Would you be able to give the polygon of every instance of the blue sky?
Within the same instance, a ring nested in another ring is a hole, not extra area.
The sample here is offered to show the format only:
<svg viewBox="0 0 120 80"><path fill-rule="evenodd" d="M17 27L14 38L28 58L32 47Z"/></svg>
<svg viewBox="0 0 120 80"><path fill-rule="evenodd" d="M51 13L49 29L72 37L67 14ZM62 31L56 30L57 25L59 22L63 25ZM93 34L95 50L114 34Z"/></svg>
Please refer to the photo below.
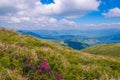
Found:
<svg viewBox="0 0 120 80"><path fill-rule="evenodd" d="M120 0L68 0L70 1L66 0L20 0L1 0L0 5L0 26L2 26L7 28L18 29L91 29L95 29L112 28L120 28Z"/></svg>

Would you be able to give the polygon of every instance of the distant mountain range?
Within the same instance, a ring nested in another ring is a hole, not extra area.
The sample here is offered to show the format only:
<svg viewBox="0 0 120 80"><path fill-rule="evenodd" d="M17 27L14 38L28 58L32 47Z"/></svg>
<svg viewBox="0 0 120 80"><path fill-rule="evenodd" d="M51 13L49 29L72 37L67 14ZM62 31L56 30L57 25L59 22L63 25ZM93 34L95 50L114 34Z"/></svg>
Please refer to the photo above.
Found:
<svg viewBox="0 0 120 80"><path fill-rule="evenodd" d="M17 31L23 34L28 34L38 38L49 40L54 41L52 42L57 41L59 43L58 41L63 41L63 43L59 45L61 45L68 46L74 49L81 50L79 49L83 49L87 47L101 44L107 44L116 43L120 43L120 29L106 29L102 30L83 30L85 31L81 30L19 30Z"/></svg>

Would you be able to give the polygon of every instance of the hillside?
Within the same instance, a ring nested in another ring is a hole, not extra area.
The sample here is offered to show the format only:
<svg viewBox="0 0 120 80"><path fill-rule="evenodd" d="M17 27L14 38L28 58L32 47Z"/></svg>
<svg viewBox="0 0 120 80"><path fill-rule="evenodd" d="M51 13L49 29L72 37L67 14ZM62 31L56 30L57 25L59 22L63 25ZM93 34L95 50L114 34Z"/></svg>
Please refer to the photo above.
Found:
<svg viewBox="0 0 120 80"><path fill-rule="evenodd" d="M101 55L107 56L118 57L120 58L120 44L103 44L105 45L100 45L87 48L82 51L84 51L92 54Z"/></svg>
<svg viewBox="0 0 120 80"><path fill-rule="evenodd" d="M120 78L120 59L118 58L101 56L92 54L90 54L79 51L74 50L70 48L66 47L59 46L53 43L48 42L41 40L38 39L28 35L19 34L13 31L0 28L0 80L95 80L93 79L102 80L119 80Z"/></svg>

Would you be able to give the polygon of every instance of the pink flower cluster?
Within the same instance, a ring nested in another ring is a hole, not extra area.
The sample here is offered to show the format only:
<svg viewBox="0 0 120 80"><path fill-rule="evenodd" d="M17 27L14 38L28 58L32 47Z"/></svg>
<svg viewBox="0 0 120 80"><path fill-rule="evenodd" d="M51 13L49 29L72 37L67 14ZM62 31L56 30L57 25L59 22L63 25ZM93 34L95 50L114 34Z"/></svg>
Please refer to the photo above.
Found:
<svg viewBox="0 0 120 80"><path fill-rule="evenodd" d="M45 76L42 76L41 79L45 79Z"/></svg>
<svg viewBox="0 0 120 80"><path fill-rule="evenodd" d="M27 67L31 67L31 64L27 64Z"/></svg>
<svg viewBox="0 0 120 80"><path fill-rule="evenodd" d="M51 67L50 69L49 64L47 60L42 60L42 62L39 68L37 68L37 72L41 74L44 73L46 73L46 71L51 71ZM56 72L55 74L57 79L60 80L64 79L63 78L62 74L61 76L59 72ZM26 59L28 62L32 59L30 57L26 57ZM33 65L30 63L28 63L27 66L29 68ZM45 76L41 76L41 78L42 80L45 79ZM50 73L48 74L53 74L51 73Z"/></svg>
<svg viewBox="0 0 120 80"><path fill-rule="evenodd" d="M38 67L37 72L42 73L42 69L40 67L39 69Z"/></svg>
<svg viewBox="0 0 120 80"><path fill-rule="evenodd" d="M48 63L45 59L41 65L41 68L45 70L50 71L51 70L49 66L48 67Z"/></svg>
<svg viewBox="0 0 120 80"><path fill-rule="evenodd" d="M42 63L40 68L37 69L37 72L41 73L43 69L44 70L49 71L51 70L49 66L47 61L45 60L43 60L43 63Z"/></svg>
<svg viewBox="0 0 120 80"><path fill-rule="evenodd" d="M64 79L63 78L63 76L61 76L57 71L56 73L56 77L60 80Z"/></svg>

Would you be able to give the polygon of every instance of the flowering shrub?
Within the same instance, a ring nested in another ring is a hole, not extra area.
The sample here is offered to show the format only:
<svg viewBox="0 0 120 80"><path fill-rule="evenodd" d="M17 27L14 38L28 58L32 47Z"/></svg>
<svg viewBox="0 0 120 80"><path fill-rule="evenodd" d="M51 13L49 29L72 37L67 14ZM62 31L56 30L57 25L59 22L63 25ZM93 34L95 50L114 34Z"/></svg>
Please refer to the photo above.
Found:
<svg viewBox="0 0 120 80"><path fill-rule="evenodd" d="M48 61L44 60L43 61L41 65L41 68L45 70L50 71L51 70L49 66L48 65Z"/></svg>
<svg viewBox="0 0 120 80"><path fill-rule="evenodd" d="M25 75L26 74L32 75L33 73L35 73L37 74L37 77L33 77L36 79L42 79L43 80L47 78L51 78L53 74L54 75L55 75L55 78L59 80L62 80L63 78L58 72L55 74L52 72L52 70L49 65L48 61L44 59L38 59L38 61L36 62L32 62L32 63L30 62L34 59L30 58L30 56L28 56L24 59L26 59L26 66L23 71ZM38 77L39 74L40 77ZM33 76L34 76L35 75L33 75ZM31 79L32 79L32 78L31 77Z"/></svg>

